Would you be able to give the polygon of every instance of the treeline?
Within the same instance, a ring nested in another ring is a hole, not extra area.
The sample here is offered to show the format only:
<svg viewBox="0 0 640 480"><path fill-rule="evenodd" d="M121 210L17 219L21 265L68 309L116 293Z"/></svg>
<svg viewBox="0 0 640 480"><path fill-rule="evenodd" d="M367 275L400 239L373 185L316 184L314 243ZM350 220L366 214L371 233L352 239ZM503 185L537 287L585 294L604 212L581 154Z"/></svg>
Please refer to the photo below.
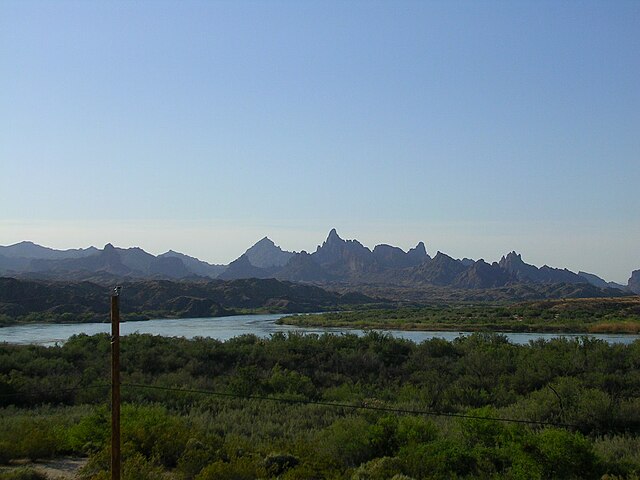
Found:
<svg viewBox="0 0 640 480"><path fill-rule="evenodd" d="M354 335L274 335L270 340L247 335L224 342L202 338L191 340L135 335L122 338L124 478L225 479L278 478L400 479L461 478L599 478L605 474L632 479L640 470L640 342L616 345L590 339L538 341L526 346L510 344L503 335L476 334L451 342L435 339L418 344L372 332L362 338ZM0 345L0 463L16 458L80 454L91 456L84 478L107 479L109 424L107 407L110 345L108 335L76 336L60 347ZM549 424L504 422L495 419L515 419Z"/></svg>

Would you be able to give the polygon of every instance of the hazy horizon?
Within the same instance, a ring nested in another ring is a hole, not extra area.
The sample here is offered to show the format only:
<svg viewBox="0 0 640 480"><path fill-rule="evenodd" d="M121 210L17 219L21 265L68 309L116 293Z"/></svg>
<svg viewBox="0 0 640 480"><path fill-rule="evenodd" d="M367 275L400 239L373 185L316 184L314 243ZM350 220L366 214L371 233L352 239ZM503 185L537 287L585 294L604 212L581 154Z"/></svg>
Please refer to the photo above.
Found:
<svg viewBox="0 0 640 480"><path fill-rule="evenodd" d="M586 271L625 285L632 270L640 269L640 55L640 2L332 2L148 2L5 1L0 4L0 221L0 245L27 240L55 248L113 245L140 247L155 254L174 249L212 263L228 263L265 235L286 250L314 250L334 226L344 239L357 239L370 248L382 242L408 249L423 240L429 252L493 261L516 249L528 263Z"/></svg>

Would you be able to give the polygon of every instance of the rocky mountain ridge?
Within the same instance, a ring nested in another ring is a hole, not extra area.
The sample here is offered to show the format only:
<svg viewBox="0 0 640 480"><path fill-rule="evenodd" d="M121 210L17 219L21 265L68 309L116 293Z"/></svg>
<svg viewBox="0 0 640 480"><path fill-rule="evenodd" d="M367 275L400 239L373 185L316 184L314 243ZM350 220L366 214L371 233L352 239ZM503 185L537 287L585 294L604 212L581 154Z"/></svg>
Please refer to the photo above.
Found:
<svg viewBox="0 0 640 480"><path fill-rule="evenodd" d="M408 251L386 244L377 245L371 250L357 240L343 240L333 228L325 240L313 253L284 251L267 237L262 238L242 255L228 265L214 265L172 250L157 256L152 255L137 247L124 249L108 244L101 250L94 247L71 250L55 250L29 242L0 247L0 275L33 278L83 280L138 279L203 280L215 279L228 280L251 278L273 278L285 281L322 284L385 285L418 287L423 286L451 287L458 289L484 289L499 288L517 284L586 284L604 290L629 291L640 295L640 270L635 270L626 286L607 281L593 274L546 266L538 267L525 263L521 255L514 251L502 257L499 262L488 263L483 260L455 259L439 251L432 259L422 241Z"/></svg>

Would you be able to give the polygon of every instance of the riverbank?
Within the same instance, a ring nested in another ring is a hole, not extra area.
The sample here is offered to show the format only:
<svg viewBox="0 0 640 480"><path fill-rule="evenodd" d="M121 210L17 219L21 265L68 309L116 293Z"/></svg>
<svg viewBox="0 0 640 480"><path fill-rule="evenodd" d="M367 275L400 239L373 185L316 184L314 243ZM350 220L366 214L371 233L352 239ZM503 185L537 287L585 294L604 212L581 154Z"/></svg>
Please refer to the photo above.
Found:
<svg viewBox="0 0 640 480"><path fill-rule="evenodd" d="M323 313L319 314L286 316L278 320L278 324L305 327L340 328L416 331L488 332L594 334L640 334L640 296L620 299L588 299L552 300L504 305L487 304L473 305L441 305L409 308Z"/></svg>
<svg viewBox="0 0 640 480"><path fill-rule="evenodd" d="M336 328L383 330L422 331L457 332L470 332L540 333L586 334L597 333L620 334L640 334L640 322L625 322L596 324L579 328L572 326L556 325L539 323L527 324L494 323L486 324L446 323L411 323L363 321L359 322L343 321L323 321L317 318L321 315L297 315L285 317L277 321L276 324L303 327Z"/></svg>

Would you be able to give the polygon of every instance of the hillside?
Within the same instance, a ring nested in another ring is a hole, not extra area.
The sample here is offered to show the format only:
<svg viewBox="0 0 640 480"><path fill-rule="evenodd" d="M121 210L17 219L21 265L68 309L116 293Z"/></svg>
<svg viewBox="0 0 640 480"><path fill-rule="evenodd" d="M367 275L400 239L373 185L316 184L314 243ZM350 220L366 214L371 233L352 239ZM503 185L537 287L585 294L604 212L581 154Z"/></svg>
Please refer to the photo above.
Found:
<svg viewBox="0 0 640 480"><path fill-rule="evenodd" d="M174 282L165 280L130 282L124 282L121 303L123 320L177 317L211 317L241 313L245 311L286 312L311 312L337 309L374 302L373 299L361 294L330 292L314 286L295 284L272 279L245 279L247 280L192 282ZM0 278L0 323L45 321L50 322L73 322L104 321L108 319L110 305L109 301L110 289L101 285L89 282L68 283L19 280L11 278Z"/></svg>

